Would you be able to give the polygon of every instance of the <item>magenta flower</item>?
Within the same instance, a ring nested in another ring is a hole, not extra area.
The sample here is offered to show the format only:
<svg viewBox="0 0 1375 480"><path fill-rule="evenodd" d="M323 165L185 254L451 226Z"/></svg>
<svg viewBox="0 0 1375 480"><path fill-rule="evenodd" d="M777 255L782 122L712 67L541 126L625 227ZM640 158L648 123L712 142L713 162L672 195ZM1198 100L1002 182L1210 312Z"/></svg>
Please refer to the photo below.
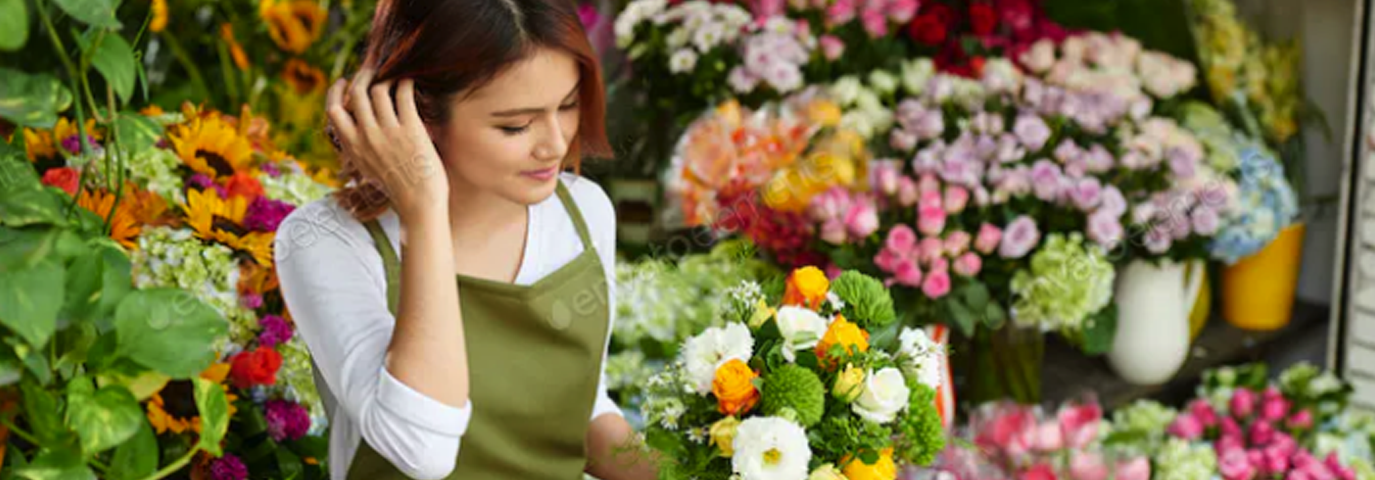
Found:
<svg viewBox="0 0 1375 480"><path fill-rule="evenodd" d="M310 427L310 419L309 414L303 406L293 402L282 400L271 400L265 403L265 418L269 434L275 441L294 440L301 438L307 433Z"/></svg>
<svg viewBox="0 0 1375 480"><path fill-rule="evenodd" d="M287 202L269 199L265 196L257 196L249 205L244 217L244 226L254 231L263 232L275 232L281 223L296 207Z"/></svg>
<svg viewBox="0 0 1375 480"><path fill-rule="evenodd" d="M1277 422L1283 420L1287 415L1290 407L1289 403L1275 387L1271 386L1262 395L1261 418L1270 422Z"/></svg>
<svg viewBox="0 0 1375 480"><path fill-rule="evenodd" d="M924 194L919 202L917 210L918 216L918 231L925 235L937 235L945 228L947 213L942 207L939 194L931 191L931 195Z"/></svg>
<svg viewBox="0 0 1375 480"><path fill-rule="evenodd" d="M1240 387L1235 390L1229 402L1229 406L1232 416L1241 420L1247 419L1254 414L1258 399L1254 391L1244 387Z"/></svg>
<svg viewBox="0 0 1375 480"><path fill-rule="evenodd" d="M1233 437L1240 440L1242 436L1242 431L1240 426L1235 419L1228 417L1223 417L1220 422L1219 432L1221 437L1225 438L1229 437Z"/></svg>
<svg viewBox="0 0 1375 480"><path fill-rule="evenodd" d="M897 263L893 273L894 276L892 280L897 283L906 286L914 288L920 288L923 284L923 275L920 269L916 264L915 259L905 259Z"/></svg>
<svg viewBox="0 0 1375 480"><path fill-rule="evenodd" d="M275 163L267 162L260 166L261 170L270 177L275 178L280 177L283 173Z"/></svg>
<svg viewBox="0 0 1375 480"><path fill-rule="evenodd" d="M833 26L838 26L848 23L855 18L857 6L855 0L838 0L829 6L826 11L826 24Z"/></svg>
<svg viewBox="0 0 1375 480"><path fill-rule="evenodd" d="M288 342L293 336L293 330L290 324L282 317L273 314L269 314L260 319L259 324L262 330L259 335L258 340L261 345L270 348Z"/></svg>
<svg viewBox="0 0 1375 480"><path fill-rule="evenodd" d="M1264 420L1255 421L1250 427L1249 432L1249 441L1252 446L1266 446L1273 442L1276 434L1276 430L1271 422Z"/></svg>
<svg viewBox="0 0 1375 480"><path fill-rule="evenodd" d="M1354 470L1341 464L1340 460L1336 452L1331 452L1326 458L1324 462L1327 466L1339 480L1354 480L1357 478Z"/></svg>
<svg viewBox="0 0 1375 480"><path fill-rule="evenodd" d="M578 6L578 13L581 23L586 31L591 31L600 21L600 14L595 5L589 4L582 4Z"/></svg>
<svg viewBox="0 0 1375 480"><path fill-rule="evenodd" d="M1182 413L1173 421L1167 429L1167 433L1176 437L1191 441L1199 439L1204 433L1204 428L1200 421L1191 413Z"/></svg>
<svg viewBox="0 0 1375 480"><path fill-rule="evenodd" d="M210 475L213 480L245 480L248 475L248 470L241 460L233 454L225 453L224 455L211 461L210 464Z"/></svg>
<svg viewBox="0 0 1375 480"><path fill-rule="evenodd" d="M1219 455L1219 472L1225 480L1252 480L1256 474L1256 469L1248 458L1246 452L1241 450L1231 450Z"/></svg>
<svg viewBox="0 0 1375 480"><path fill-rule="evenodd" d="M1062 408L1057 414L1057 420L1069 447L1075 449L1085 449L1097 437L1103 413L1101 407L1096 403L1091 402L1081 405L1072 405Z"/></svg>
<svg viewBox="0 0 1375 480"><path fill-rule="evenodd" d="M833 61L841 57L846 49L843 41L833 35L825 34L820 37L819 44L826 59ZM916 140L913 138L912 145L902 150L909 150L915 146Z"/></svg>
<svg viewBox="0 0 1375 480"><path fill-rule="evenodd" d="M1290 416L1286 423L1287 426L1291 429L1308 429L1313 427L1314 421L1313 415L1311 411L1307 409L1303 409Z"/></svg>
<svg viewBox="0 0 1375 480"><path fill-rule="evenodd" d="M917 238L915 233L908 225L900 224L890 229L885 244L886 249L903 255L916 250Z"/></svg>
<svg viewBox="0 0 1375 480"><path fill-rule="evenodd" d="M1219 426L1219 417L1216 411L1208 401L1204 399L1196 399L1189 404L1189 410L1199 421L1204 428L1212 428Z"/></svg>
<svg viewBox="0 0 1375 480"><path fill-rule="evenodd" d="M257 293L250 293L240 296L240 305L247 309L254 310L261 307L263 303L262 295Z"/></svg>
<svg viewBox="0 0 1375 480"><path fill-rule="evenodd" d="M1023 215L1018 217L1009 225L1003 233L999 250L1000 257L1011 259L1021 258L1031 251L1039 242L1040 233L1036 224L1030 217Z"/></svg>

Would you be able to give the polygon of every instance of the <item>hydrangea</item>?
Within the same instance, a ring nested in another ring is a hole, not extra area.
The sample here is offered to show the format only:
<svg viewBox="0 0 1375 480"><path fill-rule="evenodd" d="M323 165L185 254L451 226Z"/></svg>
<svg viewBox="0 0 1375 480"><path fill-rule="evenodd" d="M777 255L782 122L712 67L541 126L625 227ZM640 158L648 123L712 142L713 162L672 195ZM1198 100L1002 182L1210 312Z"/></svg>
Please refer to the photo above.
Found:
<svg viewBox="0 0 1375 480"><path fill-rule="evenodd" d="M1152 478L1156 480L1210 480L1217 470L1217 458L1212 448L1205 444L1192 445L1185 440L1174 438L1166 443L1156 455L1154 461L1155 466Z"/></svg>
<svg viewBox="0 0 1375 480"><path fill-rule="evenodd" d="M307 204L328 195L333 188L318 182L309 175L296 162L282 162L276 165L281 170L281 174L277 176L265 175L260 176L259 180L264 190L264 194L270 199L282 201L298 206Z"/></svg>
<svg viewBox="0 0 1375 480"><path fill-rule="evenodd" d="M126 164L131 180L144 188L161 196L170 203L185 203L185 197L182 177L178 174L177 169L182 163L179 157L172 150L160 148L149 148L136 152Z"/></svg>
<svg viewBox="0 0 1375 480"><path fill-rule="evenodd" d="M1125 437L1134 439L1134 441L1113 445L1121 450L1139 454L1155 451L1159 448L1159 443L1164 440L1165 432L1167 428L1174 420L1177 415L1176 411L1157 402L1148 400L1138 400L1130 405L1114 412L1112 424L1113 434L1123 433Z"/></svg>
<svg viewBox="0 0 1375 480"><path fill-rule="evenodd" d="M174 287L185 289L223 315L230 323L229 340L241 345L253 339L258 325L255 313L241 306L237 289L239 278L239 267L232 250L220 244L207 244L196 238L191 230L161 226L145 229L138 239L138 248L131 253L132 273L137 288Z"/></svg>
<svg viewBox="0 0 1375 480"><path fill-rule="evenodd" d="M1017 271L1010 286L1016 298L1012 310L1014 320L1023 326L1037 326L1044 330L1079 331L1088 317L1106 306L1111 299L1115 272L1101 248L1095 245L1085 245L1082 234L1074 233L1067 236L1058 233L1047 236L1045 243L1032 257L1029 268Z"/></svg>
<svg viewBox="0 0 1375 480"><path fill-rule="evenodd" d="M312 362L308 349L298 335L276 347L282 358L282 364L277 373L277 385L284 397L301 405L310 412L310 434L315 435L323 433L327 416L316 387Z"/></svg>
<svg viewBox="0 0 1375 480"><path fill-rule="evenodd" d="M1210 245L1213 256L1227 263L1232 264L1259 251L1271 242L1298 215L1298 202L1294 191L1284 176L1282 167L1273 154L1258 142L1248 142L1241 151L1238 214L1227 220Z"/></svg>

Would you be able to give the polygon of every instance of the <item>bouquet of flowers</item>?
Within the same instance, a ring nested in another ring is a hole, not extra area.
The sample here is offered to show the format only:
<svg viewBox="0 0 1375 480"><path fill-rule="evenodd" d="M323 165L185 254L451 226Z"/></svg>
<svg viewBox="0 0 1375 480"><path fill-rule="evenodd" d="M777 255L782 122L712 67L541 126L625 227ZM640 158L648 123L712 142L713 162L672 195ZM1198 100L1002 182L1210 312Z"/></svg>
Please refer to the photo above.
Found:
<svg viewBox="0 0 1375 480"><path fill-rule="evenodd" d="M746 283L728 301L730 316L724 327L712 327L684 342L680 361L651 380L645 407L648 444L665 455L661 478L746 479L848 478L852 480L896 478L899 464L928 465L945 446L944 432L934 399L942 368L940 350L921 330L905 329L897 333L892 301L881 282L856 272L845 272L832 282L817 268L796 269L788 278L781 300L766 297L758 284Z"/></svg>

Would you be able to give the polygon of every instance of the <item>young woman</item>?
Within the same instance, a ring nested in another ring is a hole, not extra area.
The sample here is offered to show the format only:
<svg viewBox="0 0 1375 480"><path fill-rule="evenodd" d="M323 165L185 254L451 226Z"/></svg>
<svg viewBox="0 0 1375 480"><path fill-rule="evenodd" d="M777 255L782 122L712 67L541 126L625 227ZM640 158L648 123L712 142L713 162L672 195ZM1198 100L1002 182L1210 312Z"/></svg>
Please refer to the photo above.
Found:
<svg viewBox="0 0 1375 480"><path fill-rule="evenodd" d="M316 364L316 380L331 419L329 470L333 479L580 479L584 471L605 479L654 478L653 465L631 448L635 436L601 382L613 308L614 215L610 201L598 186L564 170L576 167L582 154L610 155L604 129L604 100L599 68L570 0L381 0L378 5L364 67L350 82L336 82L327 95L331 135L340 149L348 185L332 197L301 207L282 223L276 246L277 267L285 300Z"/></svg>

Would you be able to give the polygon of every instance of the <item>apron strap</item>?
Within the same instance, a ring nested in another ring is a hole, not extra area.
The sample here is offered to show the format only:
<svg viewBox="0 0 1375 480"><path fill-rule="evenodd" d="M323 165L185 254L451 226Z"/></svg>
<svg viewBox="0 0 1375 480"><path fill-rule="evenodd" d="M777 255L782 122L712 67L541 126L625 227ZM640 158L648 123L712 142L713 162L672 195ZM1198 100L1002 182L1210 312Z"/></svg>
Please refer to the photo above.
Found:
<svg viewBox="0 0 1375 480"><path fill-rule="evenodd" d="M399 305L399 288L400 264L395 251L379 222L374 219L364 224L374 241L378 252L382 258L386 277L387 303L390 312L396 316Z"/></svg>
<svg viewBox="0 0 1375 480"><path fill-rule="evenodd" d="M590 237L588 228L576 204L573 200L570 193L562 181L557 184L556 191L564 207L569 214L574 224L584 248L590 250L594 248Z"/></svg>

